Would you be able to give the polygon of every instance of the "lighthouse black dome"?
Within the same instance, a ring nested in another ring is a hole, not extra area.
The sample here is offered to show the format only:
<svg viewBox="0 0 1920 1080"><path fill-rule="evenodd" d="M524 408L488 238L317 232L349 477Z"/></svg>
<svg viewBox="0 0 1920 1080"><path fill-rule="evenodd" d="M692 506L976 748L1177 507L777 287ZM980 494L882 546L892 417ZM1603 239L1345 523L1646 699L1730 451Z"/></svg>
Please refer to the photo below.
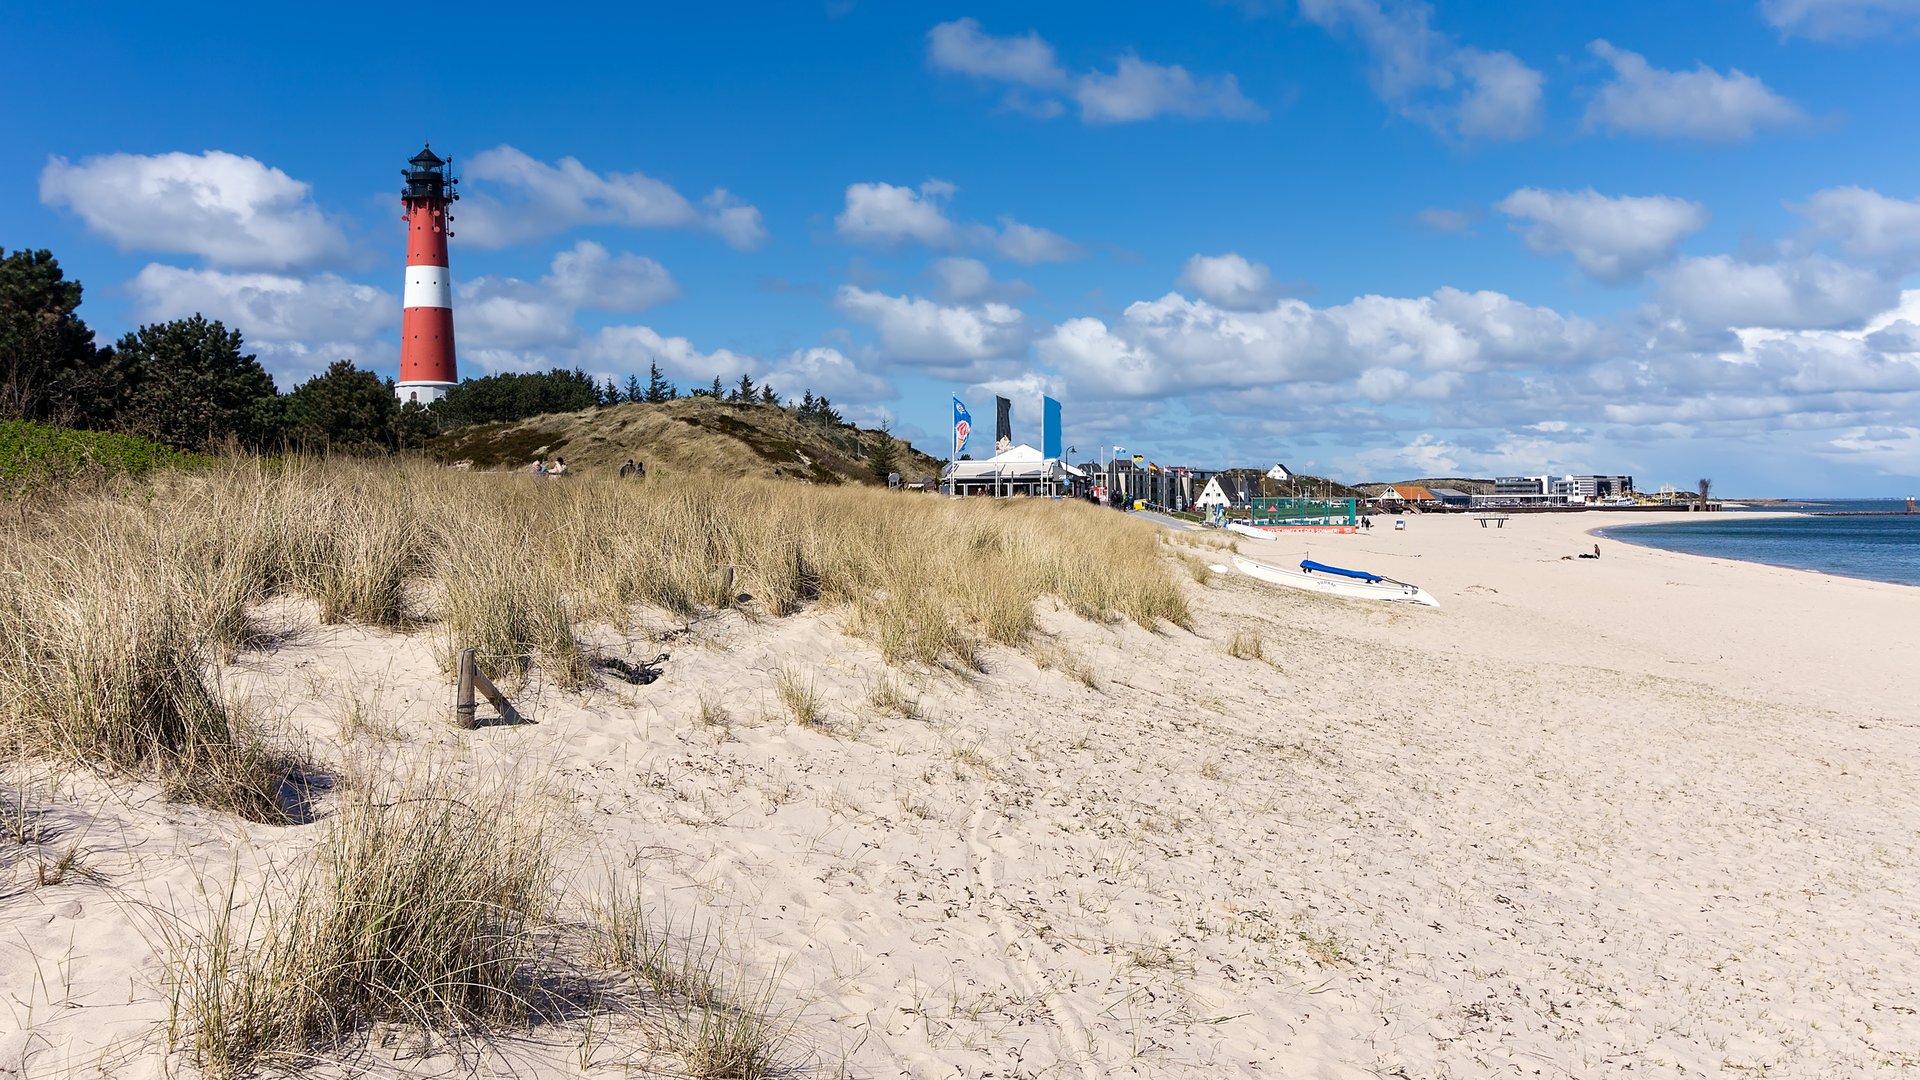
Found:
<svg viewBox="0 0 1920 1080"><path fill-rule="evenodd" d="M422 150L409 160L410 168L402 171L407 183L402 192L404 199L454 199L453 187L457 181L450 174L450 160L443 159L431 151L430 147L424 146Z"/></svg>

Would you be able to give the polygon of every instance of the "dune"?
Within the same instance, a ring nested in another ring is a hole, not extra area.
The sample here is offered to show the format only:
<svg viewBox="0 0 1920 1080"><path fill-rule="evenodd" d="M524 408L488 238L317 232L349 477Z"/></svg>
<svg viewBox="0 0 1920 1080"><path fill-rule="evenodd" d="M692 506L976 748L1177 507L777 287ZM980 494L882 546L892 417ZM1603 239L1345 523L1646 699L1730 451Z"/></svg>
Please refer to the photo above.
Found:
<svg viewBox="0 0 1920 1080"><path fill-rule="evenodd" d="M1330 599L1193 568L1219 559L1204 534L1173 534L1163 549L1191 614L1188 623L1085 616L1043 597L1025 644L983 643L974 666L888 659L851 604L805 604L786 616L730 608L583 626L588 650L658 661L659 679L642 685L607 676L570 690L542 667L509 691L526 722L454 729L441 640L429 630L323 623L313 600L279 596L254 609L271 642L219 665L224 690L352 775L429 763L465 781L548 791L557 891L575 897L624 876L662 933L713 951L736 984L766 988L775 1060L802 1076L1040 1076L1897 1075L1920 1065L1920 902L1910 888L1920 835L1920 709L1903 683L1920 640L1920 590L1655 551L1601 539L1601 560L1562 560L1590 546L1599 515L1539 515L1484 530L1465 517L1415 517L1406 532L1238 543L1243 554L1287 565L1306 555L1418 582L1443 600L1439 610ZM7 772L16 825L0 905L0 1075L172 1075L186 1059L167 1031L178 944L216 910L269 890L346 795L317 791L315 825L263 825L166 799L153 783L17 762ZM615 1075L651 1065L693 1071L641 1016L593 1028L577 1020L504 1028L478 1044L370 1037L326 1058L423 1074ZM1072 518L1074 529L1136 527L1113 515Z"/></svg>

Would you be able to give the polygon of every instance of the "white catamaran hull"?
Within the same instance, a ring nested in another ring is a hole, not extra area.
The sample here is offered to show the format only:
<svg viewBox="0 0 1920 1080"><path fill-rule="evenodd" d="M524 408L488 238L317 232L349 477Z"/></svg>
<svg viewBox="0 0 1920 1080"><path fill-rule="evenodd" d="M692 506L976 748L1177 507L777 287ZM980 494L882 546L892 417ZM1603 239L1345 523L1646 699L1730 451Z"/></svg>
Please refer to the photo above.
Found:
<svg viewBox="0 0 1920 1080"><path fill-rule="evenodd" d="M1435 607L1440 607L1438 600L1418 586L1386 580L1371 582L1321 573L1311 573L1281 568L1235 556L1232 561L1241 572L1260 580L1290 587L1351 598L1415 603Z"/></svg>
<svg viewBox="0 0 1920 1080"><path fill-rule="evenodd" d="M1261 529L1236 522L1229 522L1223 527L1233 532L1256 539L1265 540L1272 540L1276 537L1271 533Z"/></svg>

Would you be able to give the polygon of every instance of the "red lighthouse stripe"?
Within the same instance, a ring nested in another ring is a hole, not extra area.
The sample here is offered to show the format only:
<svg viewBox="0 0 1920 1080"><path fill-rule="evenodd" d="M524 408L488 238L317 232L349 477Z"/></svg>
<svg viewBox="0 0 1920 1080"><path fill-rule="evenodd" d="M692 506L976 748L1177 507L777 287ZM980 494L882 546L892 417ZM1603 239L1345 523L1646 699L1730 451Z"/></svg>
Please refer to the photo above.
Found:
<svg viewBox="0 0 1920 1080"><path fill-rule="evenodd" d="M421 200L408 203L408 265L448 266L445 203L439 200Z"/></svg>
<svg viewBox="0 0 1920 1080"><path fill-rule="evenodd" d="M455 383L456 375L452 309L445 307L410 307L403 310L402 344L399 382Z"/></svg>

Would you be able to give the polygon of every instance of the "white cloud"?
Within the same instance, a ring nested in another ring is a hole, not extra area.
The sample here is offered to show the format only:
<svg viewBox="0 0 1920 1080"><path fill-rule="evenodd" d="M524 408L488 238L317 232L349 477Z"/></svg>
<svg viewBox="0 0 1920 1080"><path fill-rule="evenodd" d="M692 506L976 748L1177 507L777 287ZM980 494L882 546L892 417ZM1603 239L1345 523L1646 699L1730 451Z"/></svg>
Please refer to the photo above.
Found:
<svg viewBox="0 0 1920 1080"><path fill-rule="evenodd" d="M929 62L935 69L1040 89L1063 88L1069 81L1065 71L1058 65L1053 48L1033 30L1022 36L996 37L983 32L978 21L971 17L934 26L928 33Z"/></svg>
<svg viewBox="0 0 1920 1080"><path fill-rule="evenodd" d="M1735 327L1767 327L1789 329L1839 328L1856 325L1899 302L1898 285L1875 272L1818 255L1773 263L1747 263L1724 255L1683 259L1655 273L1662 304L1693 326L1708 328Z"/></svg>
<svg viewBox="0 0 1920 1080"><path fill-rule="evenodd" d="M1667 196L1604 196L1590 188L1582 192L1552 191L1522 187L1497 204L1494 209L1528 224L1514 227L1521 231L1529 248L1538 253L1568 252L1585 272L1599 280L1613 284L1635 279L1648 269L1671 258L1678 241L1707 225L1707 211L1698 203Z"/></svg>
<svg viewBox="0 0 1920 1080"><path fill-rule="evenodd" d="M1760 9L1765 19L1784 33L1824 40L1859 38L1920 27L1920 0L1761 0Z"/></svg>
<svg viewBox="0 0 1920 1080"><path fill-rule="evenodd" d="M1023 315L1010 305L996 302L968 305L944 305L919 297L892 296L847 285L840 288L835 302L840 311L875 328L883 354L890 360L911 364L953 365L1007 358L1023 350L1027 341Z"/></svg>
<svg viewBox="0 0 1920 1080"><path fill-rule="evenodd" d="M1472 49L1460 49L1455 58L1466 85L1454 116L1458 131L1463 137L1496 140L1522 138L1533 134L1539 129L1544 76L1507 52L1484 52Z"/></svg>
<svg viewBox="0 0 1920 1080"><path fill-rule="evenodd" d="M1409 299L1367 296L1324 310L1290 298L1260 311L1236 312L1176 294L1131 304L1113 327L1091 317L1067 320L1038 343L1039 356L1065 373L1082 392L1128 397L1353 379L1374 368L1464 373L1565 363L1591 355L1600 333L1590 322L1521 303L1501 294L1443 288L1429 297ZM1368 387L1375 392L1391 388L1386 376L1374 375ZM1422 393L1459 384L1453 379L1422 385ZM1410 390L1422 381L1409 378L1399 388Z"/></svg>
<svg viewBox="0 0 1920 1080"><path fill-rule="evenodd" d="M1849 462L1864 461L1885 475L1910 478L1920 475L1920 427L1890 424L1851 427L1827 441L1825 448Z"/></svg>
<svg viewBox="0 0 1920 1080"><path fill-rule="evenodd" d="M1874 257L1888 256L1909 257L1920 255L1920 202L1894 199L1860 187L1841 187L1816 192L1804 205L1791 207L1808 220L1817 235L1837 242L1843 250L1855 255Z"/></svg>
<svg viewBox="0 0 1920 1080"><path fill-rule="evenodd" d="M1084 254L1081 247L1065 237L1046 229L1024 224L1004 215L1000 220L1001 228L993 243L994 250L1003 257L1022 264L1070 261Z"/></svg>
<svg viewBox="0 0 1920 1080"><path fill-rule="evenodd" d="M752 375L757 383L772 386L782 399L798 398L807 390L833 398L837 404L851 406L897 397L897 391L883 378L863 370L839 350L828 347L799 348L772 362L723 348L704 353L684 336L667 336L647 326L618 326L602 329L585 340L571 361L599 373L597 379L613 376L617 384L627 371L645 376L650 364L659 364L664 375L678 384L682 392L709 385L717 377L726 385L736 384L742 374Z"/></svg>
<svg viewBox="0 0 1920 1080"><path fill-rule="evenodd" d="M845 192L845 206L835 220L838 234L848 241L883 247L915 243L937 248L977 247L991 249L1001 257L1025 264L1066 261L1082 256L1085 250L1064 236L1002 215L998 229L988 225L957 223L948 216L944 204L957 190L950 182L930 178L917 189L880 182L850 184Z"/></svg>
<svg viewBox="0 0 1920 1080"><path fill-rule="evenodd" d="M641 173L596 173L571 156L551 165L508 145L477 153L463 167L468 179L485 182L467 193L459 207L457 232L464 241L486 249L509 246L582 225L594 224L644 228L699 228L713 231L733 248L750 251L767 237L759 211L717 187L696 206L667 183Z"/></svg>
<svg viewBox="0 0 1920 1080"><path fill-rule="evenodd" d="M1670 71L1653 67L1641 56L1598 39L1589 45L1590 51L1613 67L1613 78L1602 86L1586 113L1587 126L1620 133L1719 140L1748 139L1758 128L1795 123L1805 118L1801 109L1768 89L1760 79L1732 68L1724 75L1702 64L1691 71Z"/></svg>
<svg viewBox="0 0 1920 1080"><path fill-rule="evenodd" d="M1032 288L1022 281L996 281L987 266L978 260L966 257L955 256L939 259L930 265L927 272L934 284L934 295L943 302L964 304L990 300L1009 301L1017 300L1032 292Z"/></svg>
<svg viewBox="0 0 1920 1080"><path fill-rule="evenodd" d="M845 191L845 208L835 219L837 231L844 239L885 246L910 241L934 247L946 247L955 241L956 229L940 204L956 190L953 185L944 181L928 180L917 189L880 182L850 184Z"/></svg>
<svg viewBox="0 0 1920 1080"><path fill-rule="evenodd" d="M550 274L542 283L576 309L616 312L640 311L677 298L681 289L664 266L652 259L628 253L613 256L600 244L582 240L571 249L557 254L552 261Z"/></svg>
<svg viewBox="0 0 1920 1080"><path fill-rule="evenodd" d="M1112 73L1090 72L1079 79L1072 94L1086 122L1103 124L1141 121L1164 115L1258 119L1266 114L1241 93L1236 77L1230 74L1197 79L1183 67L1158 65L1128 55L1119 58Z"/></svg>
<svg viewBox="0 0 1920 1080"><path fill-rule="evenodd" d="M1463 233L1469 230L1475 222L1475 216L1471 213L1445 208L1427 208L1416 213L1416 220L1424 227L1434 232L1443 233Z"/></svg>
<svg viewBox="0 0 1920 1080"><path fill-rule="evenodd" d="M579 363L590 370L614 373L647 373L650 364L658 363L665 375L679 383L683 391L710 383L716 376L724 382L737 382L739 376L760 368L762 364L753 357L722 348L702 353L687 337L664 335L647 326L613 326L603 328L586 339L579 350Z"/></svg>
<svg viewBox="0 0 1920 1080"><path fill-rule="evenodd" d="M1272 299L1273 291L1270 270L1263 264L1251 262L1236 252L1217 256L1194 255L1186 263L1178 284L1214 304L1226 309L1247 309L1263 306Z"/></svg>
<svg viewBox="0 0 1920 1080"><path fill-rule="evenodd" d="M998 37L984 32L976 19L964 18L934 26L928 33L928 63L937 70L1003 84L1013 88L1006 102L1009 107L1043 117L1059 116L1068 100L1078 106L1083 122L1098 124L1137 122L1165 115L1258 119L1265 113L1242 93L1235 75L1196 76L1180 65L1162 65L1129 54L1118 57L1111 72L1092 70L1071 74L1059 64L1053 47L1032 30L1021 36Z"/></svg>
<svg viewBox="0 0 1920 1080"><path fill-rule="evenodd" d="M144 323L169 321L199 313L238 329L248 340L291 341L306 339L362 339L398 325L401 303L394 294L373 286L354 283L329 273L311 279L268 273L234 273L148 264L127 285L136 319Z"/></svg>
<svg viewBox="0 0 1920 1080"><path fill-rule="evenodd" d="M336 359L352 358L363 368L389 365L398 352L393 337L401 311L399 297L377 287L350 282L330 273L307 278L260 272L235 273L149 264L127 283L135 320L144 323L162 322L202 314L242 333L246 348L255 353L283 390L289 390Z"/></svg>
<svg viewBox="0 0 1920 1080"><path fill-rule="evenodd" d="M838 350L830 347L812 347L791 352L762 374L761 381L774 386L781 396L799 398L807 389L840 401L871 401L889 399L898 395L891 384L879 376L863 371L850 359Z"/></svg>
<svg viewBox="0 0 1920 1080"><path fill-rule="evenodd" d="M319 264L345 254L348 245L340 228L313 204L309 185L257 160L218 150L195 155L177 152L149 156L116 154L87 158L76 164L58 156L50 159L40 176L40 199L46 206L66 206L123 249L196 255L220 266L281 269Z"/></svg>
<svg viewBox="0 0 1920 1080"><path fill-rule="evenodd" d="M1350 30L1364 43L1375 62L1370 77L1379 96L1399 112L1444 132L1472 139L1511 140L1530 136L1539 130L1544 76L1507 52L1489 52L1457 45L1454 39L1431 28L1432 6L1416 0L1300 0L1301 17L1331 32Z"/></svg>
<svg viewBox="0 0 1920 1080"><path fill-rule="evenodd" d="M574 315L581 310L630 312L642 310L677 297L680 289L666 269L654 260L627 253L614 256L599 244L581 240L572 248L555 254L548 273L536 282L498 276L484 276L458 285L456 292L456 331L460 340L479 348L517 349L566 344L577 337Z"/></svg>

